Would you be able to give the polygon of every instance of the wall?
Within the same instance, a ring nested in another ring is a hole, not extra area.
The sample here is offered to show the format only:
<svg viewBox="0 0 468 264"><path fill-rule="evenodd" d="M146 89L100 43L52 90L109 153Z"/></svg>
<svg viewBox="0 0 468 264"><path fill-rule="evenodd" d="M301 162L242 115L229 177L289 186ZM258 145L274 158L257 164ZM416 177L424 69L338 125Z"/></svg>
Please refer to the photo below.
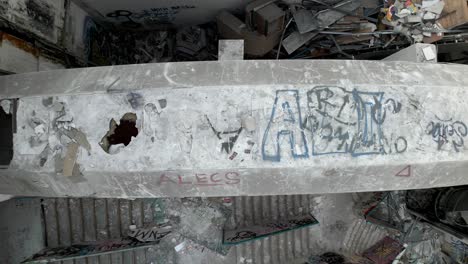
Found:
<svg viewBox="0 0 468 264"><path fill-rule="evenodd" d="M6 72L19 73L57 69L87 65L92 62L89 61L92 42L94 38L104 31L87 13L73 2L66 0L55 1L51 0L6 0L0 2L0 20L5 26L5 32L2 33L0 51L0 70Z"/></svg>
<svg viewBox="0 0 468 264"><path fill-rule="evenodd" d="M11 73L21 73L59 69L64 69L65 67L62 61L58 61L41 52L41 49L35 47L30 43L6 33L0 34L0 71Z"/></svg>
<svg viewBox="0 0 468 264"><path fill-rule="evenodd" d="M223 0L225 1L209 0L198 1L194 0L177 0L173 1L167 0L160 1L140 0L136 1L120 0L106 0L102 1L84 0L75 1L86 7L88 12L99 14L103 20L115 24L128 28L136 29L161 27L161 24L176 25L189 25L205 23L210 21L214 21L215 16L223 9L232 10L232 11L242 9L251 0Z"/></svg>
<svg viewBox="0 0 468 264"><path fill-rule="evenodd" d="M0 17L3 19L12 23L17 27L30 32L54 44L58 44L63 33L65 11L64 0L4 0L0 2Z"/></svg>

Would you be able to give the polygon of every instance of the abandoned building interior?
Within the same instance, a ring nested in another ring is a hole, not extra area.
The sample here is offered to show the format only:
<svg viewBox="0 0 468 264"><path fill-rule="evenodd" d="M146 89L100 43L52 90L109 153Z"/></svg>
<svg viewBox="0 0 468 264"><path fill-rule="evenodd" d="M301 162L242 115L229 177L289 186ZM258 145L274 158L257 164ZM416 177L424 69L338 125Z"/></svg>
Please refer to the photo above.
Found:
<svg viewBox="0 0 468 264"><path fill-rule="evenodd" d="M0 0L0 252L0 263L121 264L436 264L468 264L468 147L463 144L468 138L468 48L468 1L462 0Z"/></svg>

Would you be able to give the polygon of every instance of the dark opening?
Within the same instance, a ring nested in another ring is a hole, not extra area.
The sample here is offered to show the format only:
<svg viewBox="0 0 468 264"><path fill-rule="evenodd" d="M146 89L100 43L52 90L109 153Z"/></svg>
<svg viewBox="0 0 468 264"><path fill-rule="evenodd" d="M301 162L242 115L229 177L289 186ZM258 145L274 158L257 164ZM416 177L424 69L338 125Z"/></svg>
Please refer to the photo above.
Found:
<svg viewBox="0 0 468 264"><path fill-rule="evenodd" d="M123 144L126 146L131 142L132 138L138 136L138 130L136 126L136 122L137 118L136 114L132 113L126 113L120 120L118 125L114 119L110 120L109 130L103 138L100 143L103 150L109 153L109 149L111 145Z"/></svg>
<svg viewBox="0 0 468 264"><path fill-rule="evenodd" d="M7 167L10 163L12 159L13 155L13 115L10 113L7 114L1 106L0 108L0 168Z"/></svg>

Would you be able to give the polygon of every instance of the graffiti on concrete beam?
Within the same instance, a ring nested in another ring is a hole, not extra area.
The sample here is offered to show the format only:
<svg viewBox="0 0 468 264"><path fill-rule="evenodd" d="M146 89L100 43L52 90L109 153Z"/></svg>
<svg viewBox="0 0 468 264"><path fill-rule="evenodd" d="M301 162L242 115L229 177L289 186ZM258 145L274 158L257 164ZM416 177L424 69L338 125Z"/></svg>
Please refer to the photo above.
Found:
<svg viewBox="0 0 468 264"><path fill-rule="evenodd" d="M349 91L341 87L317 86L307 92L307 114L302 118L299 94L298 90L278 90L273 104L271 116L263 137L262 150L263 159L277 162L281 160L282 147L290 150L290 154L294 159L301 158L308 158L310 152L312 156L340 154L349 154L353 156L400 153L405 152L407 148L407 141L403 136L391 134L390 136L385 135L382 126L389 114L398 114L402 107L401 103L392 98L384 98L384 92L363 92L356 89Z"/></svg>
<svg viewBox="0 0 468 264"><path fill-rule="evenodd" d="M455 121L451 118L446 120L439 119L436 115L436 121L431 121L426 127L426 133L432 137L433 141L437 143L437 150L448 150L452 149L458 152L464 147L464 139L468 134L468 129L465 123L461 121Z"/></svg>

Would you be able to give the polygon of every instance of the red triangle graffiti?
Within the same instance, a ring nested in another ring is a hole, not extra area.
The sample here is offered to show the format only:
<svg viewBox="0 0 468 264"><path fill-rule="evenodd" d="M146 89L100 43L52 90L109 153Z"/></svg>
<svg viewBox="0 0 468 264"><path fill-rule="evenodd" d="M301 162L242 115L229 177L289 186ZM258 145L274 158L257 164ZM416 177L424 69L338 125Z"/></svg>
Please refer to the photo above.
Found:
<svg viewBox="0 0 468 264"><path fill-rule="evenodd" d="M397 176L403 177L407 177L411 176L411 165L408 165L396 174L394 175Z"/></svg>

